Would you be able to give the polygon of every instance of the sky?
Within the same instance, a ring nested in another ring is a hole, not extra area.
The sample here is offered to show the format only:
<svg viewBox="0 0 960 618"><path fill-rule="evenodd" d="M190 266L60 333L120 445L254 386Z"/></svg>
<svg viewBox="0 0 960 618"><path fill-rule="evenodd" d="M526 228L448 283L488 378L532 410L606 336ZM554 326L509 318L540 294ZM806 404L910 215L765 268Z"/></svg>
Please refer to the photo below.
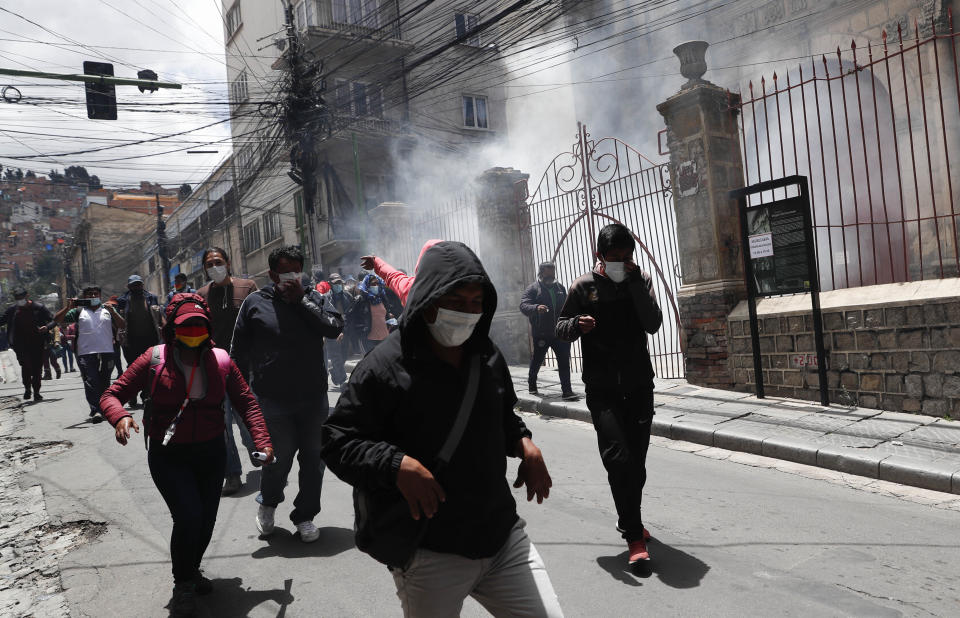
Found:
<svg viewBox="0 0 960 618"><path fill-rule="evenodd" d="M0 87L15 86L23 96L19 103L0 102L0 165L46 174L51 169L63 170L67 165L83 165L107 187L138 186L143 179L169 186L200 183L231 151L228 111L221 0L4 0L0 5L0 67L58 73L82 73L83 60L112 62L116 76L136 78L137 69L154 69L161 81L181 83L184 88L142 93L134 86L117 86L118 103L174 104L147 107L151 112L120 109L116 121L87 119L83 83L0 75ZM218 151L214 154L186 154L184 148ZM127 141L157 140L147 143L117 147ZM66 153L114 146L96 153ZM156 140L157 137L187 131L184 135ZM44 155L33 160L19 160L10 157L30 157ZM7 89L7 98L16 98L15 91Z"/></svg>

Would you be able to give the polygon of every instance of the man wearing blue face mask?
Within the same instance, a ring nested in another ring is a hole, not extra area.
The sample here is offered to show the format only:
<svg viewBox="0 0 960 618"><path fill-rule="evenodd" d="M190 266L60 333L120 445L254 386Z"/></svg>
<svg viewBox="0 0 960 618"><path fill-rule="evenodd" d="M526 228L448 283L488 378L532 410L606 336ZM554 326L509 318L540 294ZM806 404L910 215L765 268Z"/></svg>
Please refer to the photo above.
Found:
<svg viewBox="0 0 960 618"><path fill-rule="evenodd" d="M476 255L462 242L441 242L424 252L397 331L393 332L358 364L335 410L323 428L323 456L333 472L355 488L356 541L358 548L390 567L405 616L458 616L465 598L470 595L495 616L563 616L541 557L528 537L506 478L508 457L521 458L514 487L526 486L527 500L547 498L552 483L542 456L521 418L513 411L517 400L505 359L488 335L497 303L496 292Z"/></svg>
<svg viewBox="0 0 960 618"><path fill-rule="evenodd" d="M304 255L297 246L275 248L268 257L271 284L244 298L234 329L231 355L258 399L277 457L277 463L262 468L257 525L260 535L267 536L273 532L275 508L284 500L284 489L295 455L299 464L299 488L290 517L304 543L315 541L320 534L312 520L319 512L324 465L320 455L320 426L328 415L327 375L323 351L325 338L337 338L342 332L343 320L340 314L332 310L318 291L305 289L302 282Z"/></svg>
<svg viewBox="0 0 960 618"><path fill-rule="evenodd" d="M330 362L330 377L336 388L342 388L346 380L345 361L347 352L344 332L335 338L327 339L325 345L327 356ZM329 278L330 290L328 298L333 310L343 316L347 316L354 306L355 300L344 288L344 281L340 273L331 273Z"/></svg>
<svg viewBox="0 0 960 618"><path fill-rule="evenodd" d="M653 412L653 370L646 337L658 331L662 322L662 314L653 289L651 277L633 262L635 243L631 230L621 224L610 224L601 229L598 236L596 257L599 261L593 272L580 277L572 284L556 325L556 337L571 342L581 338L586 401L597 435L600 454L607 473L618 517L617 528L628 544L628 561L630 565L651 559L646 544L649 537L641 518L641 497L646 478L645 461L649 444Z"/></svg>
<svg viewBox="0 0 960 618"><path fill-rule="evenodd" d="M82 288L82 298L70 299L68 306L63 308L53 317L57 323L76 323L76 355L84 386L91 421L95 423L102 422L103 418L99 403L102 395L109 385L114 361L114 348L113 343L117 330L125 328L126 323L113 302L101 303L101 291L99 285L87 284Z"/></svg>

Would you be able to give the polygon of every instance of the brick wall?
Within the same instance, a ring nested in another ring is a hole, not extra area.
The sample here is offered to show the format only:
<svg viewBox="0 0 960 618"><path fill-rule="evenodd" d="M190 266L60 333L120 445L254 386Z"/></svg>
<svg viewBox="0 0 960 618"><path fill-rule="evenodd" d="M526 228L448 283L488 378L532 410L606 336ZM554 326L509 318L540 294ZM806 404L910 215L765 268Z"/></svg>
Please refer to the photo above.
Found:
<svg viewBox="0 0 960 618"><path fill-rule="evenodd" d="M828 358L827 375L830 400L840 404L960 418L960 295L847 306L834 305L823 309L824 342ZM819 385L816 367L798 367L797 361L816 355L811 312L791 311L785 306L782 311L765 311L757 317L766 392L770 395L819 400ZM744 303L732 312L728 320L730 362L737 390L751 390L755 388L750 328ZM934 281L873 287L917 286ZM867 287L823 294L854 293Z"/></svg>

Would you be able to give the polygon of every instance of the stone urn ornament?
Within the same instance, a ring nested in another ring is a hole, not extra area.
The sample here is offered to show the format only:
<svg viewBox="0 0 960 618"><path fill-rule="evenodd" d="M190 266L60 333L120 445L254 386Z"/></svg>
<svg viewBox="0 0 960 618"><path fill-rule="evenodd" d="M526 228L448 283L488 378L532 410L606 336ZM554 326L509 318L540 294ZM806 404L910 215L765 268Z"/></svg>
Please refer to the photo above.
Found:
<svg viewBox="0 0 960 618"><path fill-rule="evenodd" d="M679 59L681 64L680 71L682 76L689 80L682 86L682 89L688 89L698 84L709 83L701 78L707 70L707 64L705 58L705 53L710 44L705 41L691 41L680 44L672 50Z"/></svg>

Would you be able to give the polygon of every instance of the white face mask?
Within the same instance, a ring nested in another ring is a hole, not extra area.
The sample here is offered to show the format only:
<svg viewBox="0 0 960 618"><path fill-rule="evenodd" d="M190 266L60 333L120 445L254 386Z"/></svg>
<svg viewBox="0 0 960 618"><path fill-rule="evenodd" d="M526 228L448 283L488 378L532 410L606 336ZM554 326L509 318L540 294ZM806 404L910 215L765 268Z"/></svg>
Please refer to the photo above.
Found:
<svg viewBox="0 0 960 618"><path fill-rule="evenodd" d="M379 291L379 286L370 286L368 289L370 293L374 295L378 295Z"/></svg>
<svg viewBox="0 0 960 618"><path fill-rule="evenodd" d="M439 308L436 320L433 324L427 324L430 333L439 344L445 347L455 347L464 343L472 334L483 313L465 313Z"/></svg>
<svg viewBox="0 0 960 618"><path fill-rule="evenodd" d="M227 274L227 269L225 265L218 265L207 268L207 273L210 278L215 282L219 284L226 278Z"/></svg>
<svg viewBox="0 0 960 618"><path fill-rule="evenodd" d="M20 300L16 300L16 304L18 307L22 307L26 305L27 304L27 300L25 299L18 299Z"/></svg>
<svg viewBox="0 0 960 618"><path fill-rule="evenodd" d="M605 273L610 279L616 283L620 283L626 278L625 263L623 262L616 262L604 261L604 269Z"/></svg>
<svg viewBox="0 0 960 618"><path fill-rule="evenodd" d="M280 283L287 281L300 281L302 278L302 272L290 272L290 273L277 274Z"/></svg>

